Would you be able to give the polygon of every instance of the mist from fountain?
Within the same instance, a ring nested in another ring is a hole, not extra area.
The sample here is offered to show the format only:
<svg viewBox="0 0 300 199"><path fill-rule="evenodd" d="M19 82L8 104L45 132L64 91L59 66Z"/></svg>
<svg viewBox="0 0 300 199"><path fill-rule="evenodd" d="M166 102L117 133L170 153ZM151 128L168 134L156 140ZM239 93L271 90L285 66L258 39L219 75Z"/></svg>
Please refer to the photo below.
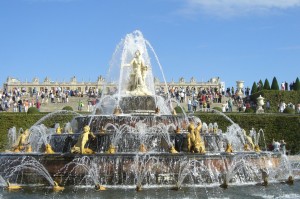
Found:
<svg viewBox="0 0 300 199"><path fill-rule="evenodd" d="M64 183L66 183L66 181L73 181L74 184L87 185L95 185L93 186L100 184L99 164L87 156L82 156L84 157L78 157L72 160L73 161L67 164L57 172L56 176L65 175L67 176Z"/></svg>
<svg viewBox="0 0 300 199"><path fill-rule="evenodd" d="M18 133L17 132L16 127L13 127L9 129L8 132L8 148L10 149L18 143L16 143L17 141L18 136L19 138L20 132L20 131L24 131L23 130L21 127Z"/></svg>
<svg viewBox="0 0 300 199"><path fill-rule="evenodd" d="M158 64L159 73L155 75L161 75L166 87L167 93L168 91L166 81L162 67L156 54L153 48L149 42L145 39L143 35L140 31L137 30L127 35L120 42L117 46L112 56L109 67L105 83L102 89L102 97L97 105L93 114L97 114L97 109L103 112L100 114L111 114L111 111L104 111L102 107L108 107L103 105L107 98L107 96L111 96L110 100L111 99L115 100L115 102L111 103L110 110L120 105L121 99L130 96L134 96L133 92L129 92L128 88L132 85L132 75L134 70L131 65L134 56L138 50L141 54L141 58L143 65L147 67L145 73L143 73L143 84L146 85L140 89L144 89L143 92L138 92L137 96L142 95L146 95L142 93L148 93L147 96L152 96L155 103L155 107L158 107L160 110L160 114L164 115L168 115L171 113L170 110L166 104L169 100L169 94L167 100L165 100L160 96L156 96L155 93L154 78L153 74L154 66ZM110 93L108 88L112 82L116 85L116 92ZM151 63L150 60L152 60L149 53L153 53L156 64Z"/></svg>
<svg viewBox="0 0 300 199"><path fill-rule="evenodd" d="M181 189L181 188L183 184L183 182L188 175L192 175L191 170L191 164L194 162L192 161L187 160L183 160L179 162L179 170L175 186L176 191L177 190Z"/></svg>
<svg viewBox="0 0 300 199"><path fill-rule="evenodd" d="M243 131L240 127L240 126L234 123L234 124L230 125L232 126L227 127L227 131L225 132L225 136L229 144L231 144L234 149L234 151L244 151L245 138L244 135Z"/></svg>
<svg viewBox="0 0 300 199"><path fill-rule="evenodd" d="M43 123L44 121L57 115L70 114L74 114L76 116L82 116L82 115L74 111L64 110L59 110L52 112L46 115L37 121L33 126L36 126Z"/></svg>
<svg viewBox="0 0 300 199"><path fill-rule="evenodd" d="M156 157L150 156L146 154L147 155L136 155L134 159L134 163L132 165L131 169L135 175L135 179L136 189L138 191L140 191L144 183L143 182L144 180L148 181L148 182L151 181L151 178L154 179L156 178L153 171L151 170L155 170L159 162L159 161ZM146 180L146 175L149 178Z"/></svg>
<svg viewBox="0 0 300 199"><path fill-rule="evenodd" d="M223 180L225 180L222 182L227 184L227 185L231 182L237 184L244 184L248 182L258 181L260 178L258 172L259 174L259 168L249 160L250 157L243 155L236 155L231 161L225 160L224 159L226 169L223 174L224 176Z"/></svg>
<svg viewBox="0 0 300 199"><path fill-rule="evenodd" d="M2 176L1 174L0 177L0 187L4 187L7 186L7 183Z"/></svg>
<svg viewBox="0 0 300 199"><path fill-rule="evenodd" d="M12 161L7 164L8 165L5 170L4 173L6 173L6 176L4 176L8 179L13 179L17 182L20 181L18 182L22 183L22 178L23 172L30 170L41 176L48 181L50 185L54 187L55 183L51 176L45 167L38 161L33 157L29 156L24 156L24 157ZM36 179L31 179L34 180L38 180Z"/></svg>
<svg viewBox="0 0 300 199"><path fill-rule="evenodd" d="M49 131L47 127L45 125L41 124L42 125L36 125L32 126L29 130L28 142L31 146L32 148L32 152L41 152L42 147L46 146L45 145L50 143L51 137L51 136L54 132Z"/></svg>

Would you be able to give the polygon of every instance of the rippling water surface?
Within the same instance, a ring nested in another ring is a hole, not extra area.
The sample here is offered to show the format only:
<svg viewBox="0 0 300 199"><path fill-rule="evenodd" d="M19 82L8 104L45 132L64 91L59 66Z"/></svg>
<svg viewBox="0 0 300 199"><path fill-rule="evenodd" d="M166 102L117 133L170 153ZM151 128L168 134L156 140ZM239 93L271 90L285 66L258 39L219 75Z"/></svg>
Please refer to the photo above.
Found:
<svg viewBox="0 0 300 199"><path fill-rule="evenodd" d="M0 190L0 198L7 199L48 199L52 198L73 199L88 199L97 198L101 199L103 198L111 199L126 198L124 199L141 198L149 199L158 198L168 199L199 198L208 198L212 199L223 198L251 199L255 198L270 199L276 198L281 199L300 199L300 182L298 179L293 185L289 185L282 183L275 183L265 187L258 185L245 185L239 186L237 185L231 186L227 189L223 189L218 187L185 187L178 191L171 190L171 188L148 187L144 187L141 192L136 192L134 187L114 188L110 188L106 191L96 191L91 187L67 187L63 192L53 192L51 188L43 187L26 187L21 190L9 191L4 188Z"/></svg>

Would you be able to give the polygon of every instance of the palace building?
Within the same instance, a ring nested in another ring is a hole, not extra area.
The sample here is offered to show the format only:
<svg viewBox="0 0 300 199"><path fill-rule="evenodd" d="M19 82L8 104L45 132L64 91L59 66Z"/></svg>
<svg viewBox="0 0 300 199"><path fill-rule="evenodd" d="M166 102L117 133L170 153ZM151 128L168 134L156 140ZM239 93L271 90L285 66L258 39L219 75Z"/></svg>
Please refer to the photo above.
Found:
<svg viewBox="0 0 300 199"><path fill-rule="evenodd" d="M54 89L59 88L62 90L76 90L84 93L87 89L98 90L102 90L105 84L107 90L112 90L116 89L116 85L114 83L106 82L104 78L101 76L98 77L96 82L90 82L78 81L76 77L72 76L69 82L65 82L51 81L51 79L47 77L42 82L36 77L30 82L26 81L22 82L16 78L8 77L6 82L3 85L3 89L9 92L17 88L22 90L22 92L32 93L35 89L35 91L56 90ZM206 82L197 82L193 76L190 81L186 81L182 76L177 83L173 81L167 82L167 86L170 87L187 88L187 87L191 88L194 87L197 91L205 89L217 88L220 91L224 91L225 83L220 81L219 77L212 78ZM167 89L165 83L160 81L159 79L155 78L154 81L156 89L160 89L160 91L167 92Z"/></svg>

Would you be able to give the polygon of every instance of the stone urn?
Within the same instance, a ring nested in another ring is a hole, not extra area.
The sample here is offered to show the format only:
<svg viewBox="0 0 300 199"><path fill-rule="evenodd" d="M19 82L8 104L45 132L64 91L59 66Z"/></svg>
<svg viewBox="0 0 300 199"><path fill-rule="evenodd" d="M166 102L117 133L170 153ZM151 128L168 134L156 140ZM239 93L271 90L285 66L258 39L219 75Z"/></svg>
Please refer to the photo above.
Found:
<svg viewBox="0 0 300 199"><path fill-rule="evenodd" d="M264 110L262 106L264 105L264 98L260 95L257 99L257 108L256 113L264 113Z"/></svg>
<svg viewBox="0 0 300 199"><path fill-rule="evenodd" d="M243 95L242 88L243 90L244 85L244 81L238 80L240 81L236 81L237 85L237 95L242 97Z"/></svg>

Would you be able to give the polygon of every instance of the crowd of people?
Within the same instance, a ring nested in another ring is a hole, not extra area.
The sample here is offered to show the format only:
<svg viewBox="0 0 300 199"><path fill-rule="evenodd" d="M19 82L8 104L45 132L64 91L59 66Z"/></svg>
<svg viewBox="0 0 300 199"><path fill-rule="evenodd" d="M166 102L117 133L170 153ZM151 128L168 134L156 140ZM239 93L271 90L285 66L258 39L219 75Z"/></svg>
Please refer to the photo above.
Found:
<svg viewBox="0 0 300 199"><path fill-rule="evenodd" d="M86 96L89 98L87 102L87 110L92 112L93 107L96 103L96 98L99 92L94 89L86 87L85 92L81 92L77 90L63 90L59 87L57 87L53 89L45 89L41 91L37 91L35 88L29 93L19 88L14 88L13 90L9 91L4 90L3 92L0 92L0 111L24 112L27 112L30 107L36 107L39 111L42 106L47 106L48 103L69 103L69 97L82 97ZM82 111L84 104L82 100L79 100L78 106L78 110Z"/></svg>
<svg viewBox="0 0 300 199"><path fill-rule="evenodd" d="M219 103L221 108L222 112L232 112L234 108L240 112L243 112L251 107L255 109L256 104L250 100L250 88L248 87L242 89L243 97L237 94L237 90L233 87L229 87L225 90L220 90L216 87L196 89L194 86L180 87L169 86L168 89L170 97L176 99L177 103L182 103L187 106L188 112L192 112L201 111L205 112L209 111L214 103ZM45 88L44 90L38 92L35 88L29 93L19 88L14 88L13 90L0 92L0 111L27 112L29 107L35 107L39 109L43 106L45 106L49 103L69 103L69 97L81 97L85 96L89 97L88 101L78 100L78 111L82 111L84 106L87 105L87 111L92 111L96 103L96 98L102 94L96 89L86 87L84 92L77 90L68 90L58 87L50 89ZM295 109L297 113L300 113L300 103L294 105L290 103L288 104L282 101L278 105L278 111L282 112L287 106ZM158 88L155 93L168 97L163 88ZM282 90L288 90L288 86L287 82L282 82L281 87ZM265 106L266 110L270 109L270 102L268 99ZM290 90L293 89L294 82L289 85ZM258 83L258 89L260 86Z"/></svg>

